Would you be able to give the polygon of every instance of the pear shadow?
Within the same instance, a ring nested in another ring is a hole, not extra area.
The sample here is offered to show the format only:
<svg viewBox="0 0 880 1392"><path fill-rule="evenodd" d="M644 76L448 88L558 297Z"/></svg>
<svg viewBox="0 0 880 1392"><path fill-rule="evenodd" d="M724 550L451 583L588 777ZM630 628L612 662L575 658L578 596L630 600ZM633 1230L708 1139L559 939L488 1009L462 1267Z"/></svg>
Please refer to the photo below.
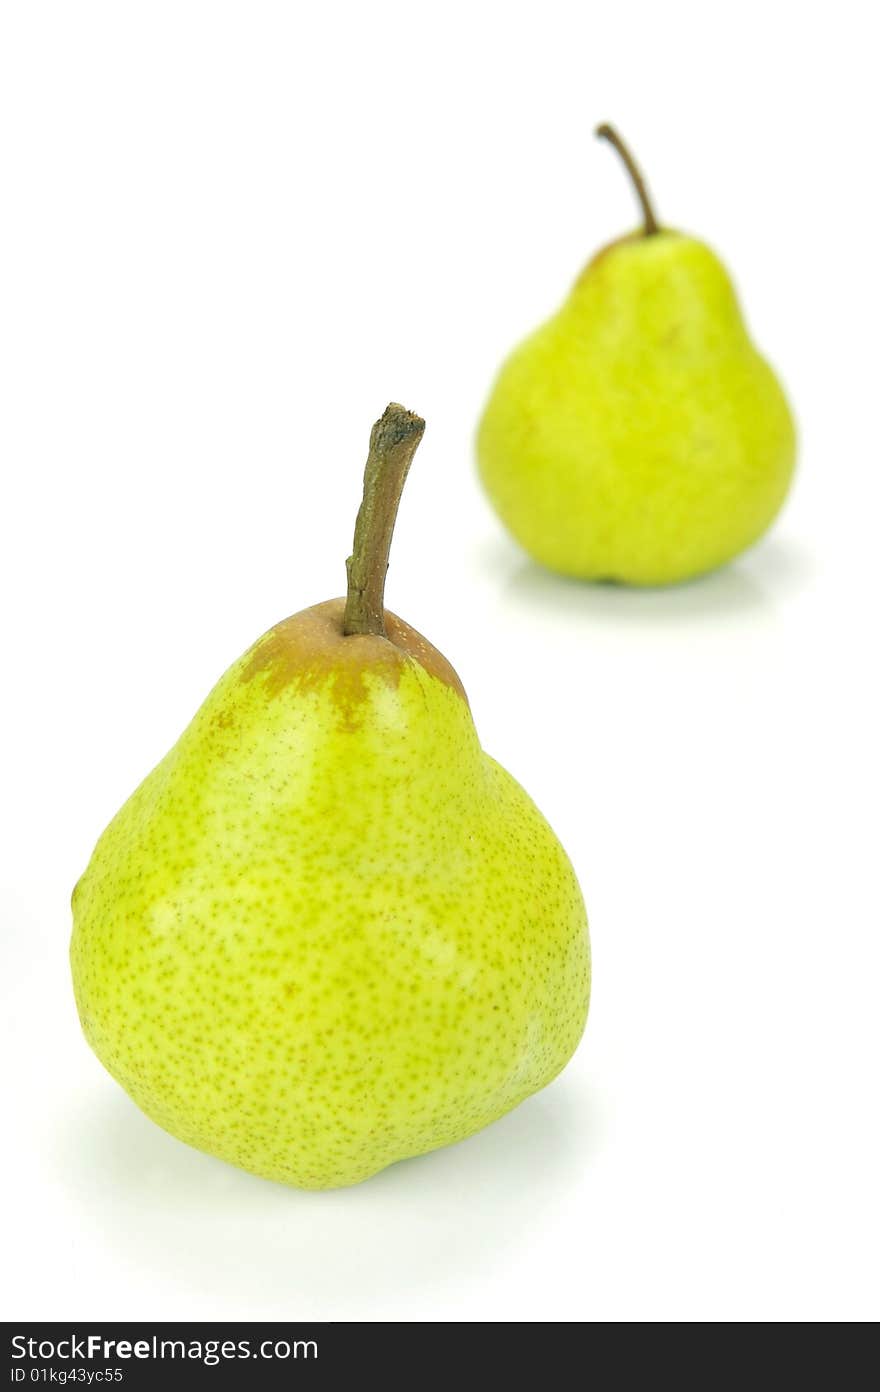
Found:
<svg viewBox="0 0 880 1392"><path fill-rule="evenodd" d="M515 1249L524 1232L540 1221L547 1205L561 1204L591 1161L601 1130L595 1104L561 1081L469 1140L392 1166L359 1186L322 1192L303 1192L261 1180L188 1148L153 1125L123 1094L104 1089L86 1108L61 1119L57 1150L59 1177L108 1248L115 1268L149 1269L167 1286L180 1286L181 1318L187 1318L186 1291L195 1292L198 1310L208 1300L220 1317L362 1319L378 1306L404 1307L410 1292L424 1293L516 1260Z"/></svg>
<svg viewBox="0 0 880 1392"><path fill-rule="evenodd" d="M737 561L708 574L674 586L638 588L610 582L586 582L557 575L526 558L508 575L504 599L535 612L570 618L584 617L614 624L685 626L716 623L721 620L769 616L778 603L793 595L807 583L815 568L804 551L785 540L773 538L761 543Z"/></svg>

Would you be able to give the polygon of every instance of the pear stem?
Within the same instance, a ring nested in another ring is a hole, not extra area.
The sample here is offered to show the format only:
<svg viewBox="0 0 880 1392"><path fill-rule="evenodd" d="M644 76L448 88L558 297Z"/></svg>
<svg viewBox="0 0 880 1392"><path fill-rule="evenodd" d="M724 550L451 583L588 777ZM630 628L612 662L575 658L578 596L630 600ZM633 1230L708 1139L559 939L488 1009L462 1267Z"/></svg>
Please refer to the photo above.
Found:
<svg viewBox="0 0 880 1392"><path fill-rule="evenodd" d="M612 125L605 123L598 126L594 132L597 137L608 141L618 153L632 181L643 215L643 235L647 237L657 234L660 230L654 209L644 178L629 149Z"/></svg>
<svg viewBox="0 0 880 1392"><path fill-rule="evenodd" d="M347 561L348 588L343 621L343 634L386 636L384 617L384 592L390 547L401 495L411 462L425 429L425 421L396 403L391 403L372 429L364 476L363 497L356 521L352 554Z"/></svg>

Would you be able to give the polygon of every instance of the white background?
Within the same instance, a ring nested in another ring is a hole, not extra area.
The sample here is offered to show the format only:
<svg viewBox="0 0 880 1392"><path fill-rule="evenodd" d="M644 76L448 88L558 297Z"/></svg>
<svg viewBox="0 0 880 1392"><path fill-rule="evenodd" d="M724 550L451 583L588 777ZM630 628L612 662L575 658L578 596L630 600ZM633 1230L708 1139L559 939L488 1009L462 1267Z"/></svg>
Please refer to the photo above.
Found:
<svg viewBox="0 0 880 1392"><path fill-rule="evenodd" d="M878 534L876 76L868 6L764 3L469 4L59 3L7 0L0 19L0 341L3 643L0 886L5 1139L0 1157L7 1238L5 1316L77 1319L156 1317L487 1320L852 1319L878 1316L877 575ZM68 978L69 892L106 820L174 740L221 671L278 617L341 591L370 424L391 397L426 415L428 427L401 510L388 603L428 635L461 671L485 746L520 779L559 832L584 885L594 942L594 1003L583 1045L561 1079L508 1118L461 1146L395 1167L355 1190L305 1195L261 1181L191 1151L145 1120L97 1063L80 1036ZM797 488L772 535L728 570L678 591L640 593L565 583L535 569L502 534L473 477L473 426L501 355L556 306L590 253L636 221L632 195L612 152L589 134L597 120L614 119L640 155L665 220L709 239L734 273L755 338L778 366L796 407L802 440Z"/></svg>

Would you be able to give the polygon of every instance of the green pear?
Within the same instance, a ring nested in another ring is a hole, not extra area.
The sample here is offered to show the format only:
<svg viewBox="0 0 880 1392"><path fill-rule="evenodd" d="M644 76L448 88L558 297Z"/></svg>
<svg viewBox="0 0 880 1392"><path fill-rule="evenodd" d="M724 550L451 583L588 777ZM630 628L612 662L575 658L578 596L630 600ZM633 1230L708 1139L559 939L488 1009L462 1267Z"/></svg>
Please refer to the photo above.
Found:
<svg viewBox="0 0 880 1392"><path fill-rule="evenodd" d="M182 1141L263 1177L315 1189L355 1184L393 1162L460 1140L497 1119L554 1078L568 1061L584 1029L591 980L587 922L578 882L561 845L520 785L482 750L462 685L447 660L410 626L383 608L390 538L406 473L425 426L419 418L392 404L372 432L346 598L319 604L277 624L227 670L172 750L137 789L104 832L75 891L71 960L77 1006L85 1035L101 1062L150 1118Z"/></svg>
<svg viewBox="0 0 880 1392"><path fill-rule="evenodd" d="M560 311L519 346L502 367L479 426L476 451L483 484L502 521L533 559L566 576L643 585L673 584L719 567L754 542L775 519L789 488L795 461L795 428L778 378L751 343L729 276L713 251L693 237L659 227L640 172L616 132L604 125L596 132L612 142L624 158L642 205L644 226L601 250L586 267Z"/></svg>

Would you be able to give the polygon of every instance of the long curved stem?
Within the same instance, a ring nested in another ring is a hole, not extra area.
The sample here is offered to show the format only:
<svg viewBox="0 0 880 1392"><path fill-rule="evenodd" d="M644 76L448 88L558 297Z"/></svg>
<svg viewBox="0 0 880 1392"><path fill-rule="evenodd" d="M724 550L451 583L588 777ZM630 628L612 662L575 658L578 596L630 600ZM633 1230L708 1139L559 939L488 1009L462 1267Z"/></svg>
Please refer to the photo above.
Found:
<svg viewBox="0 0 880 1392"><path fill-rule="evenodd" d="M604 122L596 128L595 133L598 138L608 141L618 153L629 175L638 198L643 216L643 235L648 236L657 234L660 230L653 205L643 176L629 149L613 126Z"/></svg>
<svg viewBox="0 0 880 1392"><path fill-rule="evenodd" d="M347 561L348 588L342 629L345 635L361 634L385 636L384 609L384 591L390 547L400 499L411 462L425 429L425 421L396 403L391 403L372 428L364 478L363 497L356 521L352 554Z"/></svg>

